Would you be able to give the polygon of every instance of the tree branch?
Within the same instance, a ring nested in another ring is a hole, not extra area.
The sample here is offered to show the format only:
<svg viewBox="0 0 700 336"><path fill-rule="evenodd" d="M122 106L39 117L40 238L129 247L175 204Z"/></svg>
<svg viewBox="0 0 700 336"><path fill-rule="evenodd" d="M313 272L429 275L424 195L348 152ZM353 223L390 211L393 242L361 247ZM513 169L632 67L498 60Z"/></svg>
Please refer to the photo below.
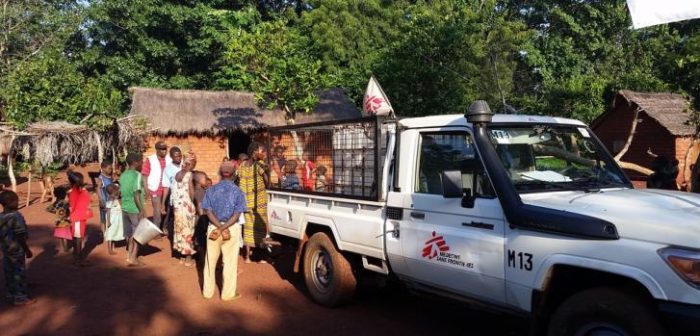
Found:
<svg viewBox="0 0 700 336"><path fill-rule="evenodd" d="M620 162L621 159L628 150L633 140L634 136L636 132L636 128L638 123L638 117L639 113L642 109L641 107L637 107L635 110L632 123L630 132L626 142L624 146L620 152L614 157L615 161Z"/></svg>

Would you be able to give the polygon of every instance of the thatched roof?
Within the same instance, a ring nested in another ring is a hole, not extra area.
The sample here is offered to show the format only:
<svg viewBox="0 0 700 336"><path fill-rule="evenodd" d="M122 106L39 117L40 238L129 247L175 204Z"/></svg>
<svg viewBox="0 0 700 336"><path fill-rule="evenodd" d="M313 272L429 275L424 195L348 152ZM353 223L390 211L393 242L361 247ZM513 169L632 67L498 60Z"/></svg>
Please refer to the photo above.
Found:
<svg viewBox="0 0 700 336"><path fill-rule="evenodd" d="M127 117L114 120L112 126L105 130L99 131L90 128L86 125L78 125L63 121L41 121L32 123L22 130L16 129L13 125L6 123L0 124L0 155L21 155L24 160L28 162L35 160L44 166L57 162L80 163L93 162L110 149L121 152L125 150L133 150L141 146L142 136L150 131L148 123L136 117Z"/></svg>
<svg viewBox="0 0 700 336"><path fill-rule="evenodd" d="M614 105L623 102L622 99L628 104L641 108L643 112L657 121L673 135L678 136L687 136L696 134L696 126L692 119L692 113L690 103L679 94L669 93L657 93L635 92L627 90L620 90L615 98Z"/></svg>
<svg viewBox="0 0 700 336"><path fill-rule="evenodd" d="M361 117L361 113L357 107L346 95L342 89L336 88L323 91L318 93L319 101L318 105L314 108L312 112L307 114L303 113L297 113L295 117L295 123L298 124L332 120L352 119Z"/></svg>
<svg viewBox="0 0 700 336"><path fill-rule="evenodd" d="M149 119L154 132L162 135L173 134L217 134L234 130L248 131L277 126L286 125L285 112L278 110L264 110L257 105L253 93L233 91L175 90L134 87L129 89L132 99L131 115L145 117ZM314 113L306 114L298 113L296 123L302 123L340 119L355 118L361 115L341 90L335 89L320 93L320 102Z"/></svg>
<svg viewBox="0 0 700 336"><path fill-rule="evenodd" d="M257 105L252 93L232 91L174 90L134 87L129 89L132 99L131 115L147 117L156 133L163 134L183 134L187 133L204 134L216 134L232 129L247 130L258 129L270 126L284 125L285 120L283 111L268 111L260 109Z"/></svg>

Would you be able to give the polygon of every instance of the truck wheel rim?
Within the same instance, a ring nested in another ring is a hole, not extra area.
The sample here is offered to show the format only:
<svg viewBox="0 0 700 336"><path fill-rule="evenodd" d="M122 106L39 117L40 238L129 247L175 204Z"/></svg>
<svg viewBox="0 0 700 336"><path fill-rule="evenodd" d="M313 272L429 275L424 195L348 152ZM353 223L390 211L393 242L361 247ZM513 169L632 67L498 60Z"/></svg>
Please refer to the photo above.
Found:
<svg viewBox="0 0 700 336"><path fill-rule="evenodd" d="M600 322L594 322L583 326L576 334L576 336L629 336L629 334L616 325L610 323Z"/></svg>
<svg viewBox="0 0 700 336"><path fill-rule="evenodd" d="M314 273L313 280L316 288L320 291L324 293L328 291L330 284L332 280L333 274L332 264L330 256L325 250L320 249L314 253L312 260L313 269Z"/></svg>

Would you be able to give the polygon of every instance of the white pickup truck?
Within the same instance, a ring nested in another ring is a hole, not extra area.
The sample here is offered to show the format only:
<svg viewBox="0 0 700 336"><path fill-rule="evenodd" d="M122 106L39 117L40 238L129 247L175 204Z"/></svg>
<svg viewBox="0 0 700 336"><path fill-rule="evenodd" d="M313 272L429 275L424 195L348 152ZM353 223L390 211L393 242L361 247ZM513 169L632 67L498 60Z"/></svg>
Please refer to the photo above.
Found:
<svg viewBox="0 0 700 336"><path fill-rule="evenodd" d="M273 185L269 191L268 214L272 232L298 241L297 270L301 263L306 284L313 300L325 306L336 306L352 298L359 277L373 273L398 279L412 289L533 317L533 332L555 335L700 335L700 198L694 194L656 190L636 190L591 130L579 121L555 117L492 114L485 102L477 101L465 115L445 115L395 120L374 118L345 122L300 125L271 129L272 146L284 148L285 139L293 139L305 157L297 162L304 170L315 155L316 177L308 176L297 190L284 189L285 183ZM308 180L323 175L322 183L312 184Z"/></svg>

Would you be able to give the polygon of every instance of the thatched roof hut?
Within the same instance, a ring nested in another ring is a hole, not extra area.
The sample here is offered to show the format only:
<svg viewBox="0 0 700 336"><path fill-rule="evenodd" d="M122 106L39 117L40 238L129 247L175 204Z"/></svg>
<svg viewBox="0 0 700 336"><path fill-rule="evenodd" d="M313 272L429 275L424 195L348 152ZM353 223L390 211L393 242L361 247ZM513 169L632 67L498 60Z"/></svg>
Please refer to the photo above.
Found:
<svg viewBox="0 0 700 336"><path fill-rule="evenodd" d="M281 110L267 110L258 106L253 93L232 91L174 90L134 87L129 89L132 100L132 105L130 115L147 118L154 130L151 136L147 138L148 149L146 155L152 154L152 144L161 140L172 146L178 146L195 152L198 159L197 168L211 175L216 175L217 168L223 157L235 157L240 153L245 152L249 143L253 140L265 142L265 129L269 127L281 126L286 124L285 112ZM297 113L295 123L304 123L356 118L361 116L360 110L345 96L342 90L334 89L320 92L318 105L310 114Z"/></svg>
<svg viewBox="0 0 700 336"><path fill-rule="evenodd" d="M626 104L642 109L644 113L655 120L670 133L677 136L689 136L696 134L696 126L693 120L692 111L689 101L679 94L671 93L661 93L635 92L627 90L620 90L615 99L618 100L623 99ZM618 103L615 100L614 104Z"/></svg>
<svg viewBox="0 0 700 336"><path fill-rule="evenodd" d="M237 130L248 131L260 129L265 127L281 125L285 123L284 113L280 111L274 111L264 110L258 107L252 93L232 91L174 90L134 87L129 89L132 99L131 115L145 117L149 119L155 133L161 135L181 135L188 134L215 135L226 131Z"/></svg>
<svg viewBox="0 0 700 336"><path fill-rule="evenodd" d="M598 136L613 154L618 154L623 149L629 138L635 115L637 115L636 128L628 149L621 158L622 161L629 162L642 167L651 168L656 156L663 156L669 159L678 159L680 172L677 179L678 184L687 185L690 178L690 167L698 155L698 151L696 139L697 126L694 120L694 115L689 101L679 94L671 93L655 93L620 90L615 97L612 107L593 122L592 127ZM647 175L636 171L628 171L629 176L635 181L646 181Z"/></svg>
<svg viewBox="0 0 700 336"><path fill-rule="evenodd" d="M208 135L217 135L221 133L239 131L249 132L286 124L285 112L280 110L266 110L258 107L253 93L233 91L176 90L133 87L129 89L132 99L131 115L146 117L158 135L183 135L187 134ZM300 123L355 118L360 116L360 112L339 88L319 92L320 102L313 112L306 114L299 113L296 117L296 124Z"/></svg>

